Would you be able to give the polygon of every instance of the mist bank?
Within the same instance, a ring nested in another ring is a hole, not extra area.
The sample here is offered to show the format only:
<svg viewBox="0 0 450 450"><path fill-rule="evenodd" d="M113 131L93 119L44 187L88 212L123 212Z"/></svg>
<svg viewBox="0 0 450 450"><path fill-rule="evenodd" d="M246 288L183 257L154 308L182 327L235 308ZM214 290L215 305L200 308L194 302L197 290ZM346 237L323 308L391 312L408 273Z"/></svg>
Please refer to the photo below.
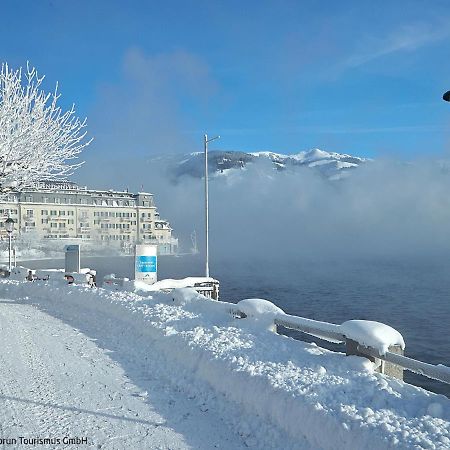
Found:
<svg viewBox="0 0 450 450"><path fill-rule="evenodd" d="M387 257L444 254L450 251L450 162L418 160L409 163L381 160L357 168L345 179L331 181L305 166L295 170L275 171L270 163L262 161L247 166L245 170L233 170L210 179L210 240L211 250L217 258L239 257L244 259L263 258L269 262L281 258ZM153 193L161 216L169 220L181 242L182 249L188 252L191 246L190 234L195 230L201 250L204 230L204 181L187 176L174 178L167 158L147 160L127 159L103 162L101 171L93 169L94 164L86 165L78 175L78 181L91 187L121 189L128 188L132 191L144 190Z"/></svg>

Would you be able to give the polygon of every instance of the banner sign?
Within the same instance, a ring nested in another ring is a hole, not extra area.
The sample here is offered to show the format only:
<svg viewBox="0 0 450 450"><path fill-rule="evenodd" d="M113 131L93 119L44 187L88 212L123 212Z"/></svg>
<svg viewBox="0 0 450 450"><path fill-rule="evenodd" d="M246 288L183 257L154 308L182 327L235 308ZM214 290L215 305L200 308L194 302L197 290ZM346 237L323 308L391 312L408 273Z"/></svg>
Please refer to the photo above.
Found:
<svg viewBox="0 0 450 450"><path fill-rule="evenodd" d="M137 244L135 251L135 281L142 281L148 284L154 284L157 280L157 245L141 244Z"/></svg>
<svg viewBox="0 0 450 450"><path fill-rule="evenodd" d="M140 272L157 272L157 257L155 256L139 256L136 260L137 267L137 271Z"/></svg>

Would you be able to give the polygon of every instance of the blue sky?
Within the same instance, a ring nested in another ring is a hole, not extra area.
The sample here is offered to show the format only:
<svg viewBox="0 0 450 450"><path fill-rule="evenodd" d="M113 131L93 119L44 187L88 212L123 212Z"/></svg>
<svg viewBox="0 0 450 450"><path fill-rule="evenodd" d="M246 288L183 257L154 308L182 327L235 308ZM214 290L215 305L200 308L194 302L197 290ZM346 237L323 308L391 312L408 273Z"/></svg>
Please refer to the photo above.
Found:
<svg viewBox="0 0 450 450"><path fill-rule="evenodd" d="M63 106L75 102L79 116L88 116L90 134L95 138L86 159L101 155L119 159L124 154L146 155L201 150L203 132L222 135L213 148L250 151L263 150L292 153L313 147L365 156L410 158L425 154L442 154L450 150L450 105L440 100L444 91L450 89L450 4L446 1L248 1L37 1L6 1L2 2L2 25L0 29L0 59L14 67L24 65L28 59L46 78L49 89L59 80Z"/></svg>

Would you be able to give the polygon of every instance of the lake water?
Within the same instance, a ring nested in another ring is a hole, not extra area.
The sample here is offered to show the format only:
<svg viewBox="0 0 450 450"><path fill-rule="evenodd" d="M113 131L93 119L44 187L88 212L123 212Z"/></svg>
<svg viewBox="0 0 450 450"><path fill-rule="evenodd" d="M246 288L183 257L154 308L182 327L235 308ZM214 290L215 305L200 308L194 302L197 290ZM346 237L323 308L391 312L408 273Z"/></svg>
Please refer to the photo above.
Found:
<svg viewBox="0 0 450 450"><path fill-rule="evenodd" d="M275 303L288 313L318 320L339 323L352 319L374 320L385 323L400 331L406 342L406 355L429 363L450 365L450 342L449 333L450 303L450 262L445 259L397 260L387 259L348 261L256 261L250 262L214 261L211 267L211 274L220 281L220 300L236 302L244 298L264 298ZM158 257L158 278L180 278L188 276L201 276L204 272L204 260L202 256L187 255L179 257ZM114 273L118 276L133 278L133 257L103 257L99 258L82 258L82 266L96 269L100 281L105 274ZM405 371L405 381L450 397L450 386ZM63 261L44 260L20 263L34 268L63 267ZM287 335L308 340L307 336L287 330ZM319 341L319 345L343 351L342 347L331 346Z"/></svg>

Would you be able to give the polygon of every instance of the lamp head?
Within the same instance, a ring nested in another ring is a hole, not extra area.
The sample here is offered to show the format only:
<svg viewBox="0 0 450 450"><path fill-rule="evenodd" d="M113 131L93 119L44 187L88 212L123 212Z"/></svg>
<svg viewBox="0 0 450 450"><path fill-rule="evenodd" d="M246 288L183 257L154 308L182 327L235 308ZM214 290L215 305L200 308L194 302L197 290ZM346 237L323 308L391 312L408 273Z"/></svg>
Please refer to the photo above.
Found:
<svg viewBox="0 0 450 450"><path fill-rule="evenodd" d="M7 218L5 222L5 226L6 230L9 234L13 232L14 228L14 220L11 218Z"/></svg>
<svg viewBox="0 0 450 450"><path fill-rule="evenodd" d="M448 101L446 102L450 102L450 91L447 91L443 96L443 100Z"/></svg>

